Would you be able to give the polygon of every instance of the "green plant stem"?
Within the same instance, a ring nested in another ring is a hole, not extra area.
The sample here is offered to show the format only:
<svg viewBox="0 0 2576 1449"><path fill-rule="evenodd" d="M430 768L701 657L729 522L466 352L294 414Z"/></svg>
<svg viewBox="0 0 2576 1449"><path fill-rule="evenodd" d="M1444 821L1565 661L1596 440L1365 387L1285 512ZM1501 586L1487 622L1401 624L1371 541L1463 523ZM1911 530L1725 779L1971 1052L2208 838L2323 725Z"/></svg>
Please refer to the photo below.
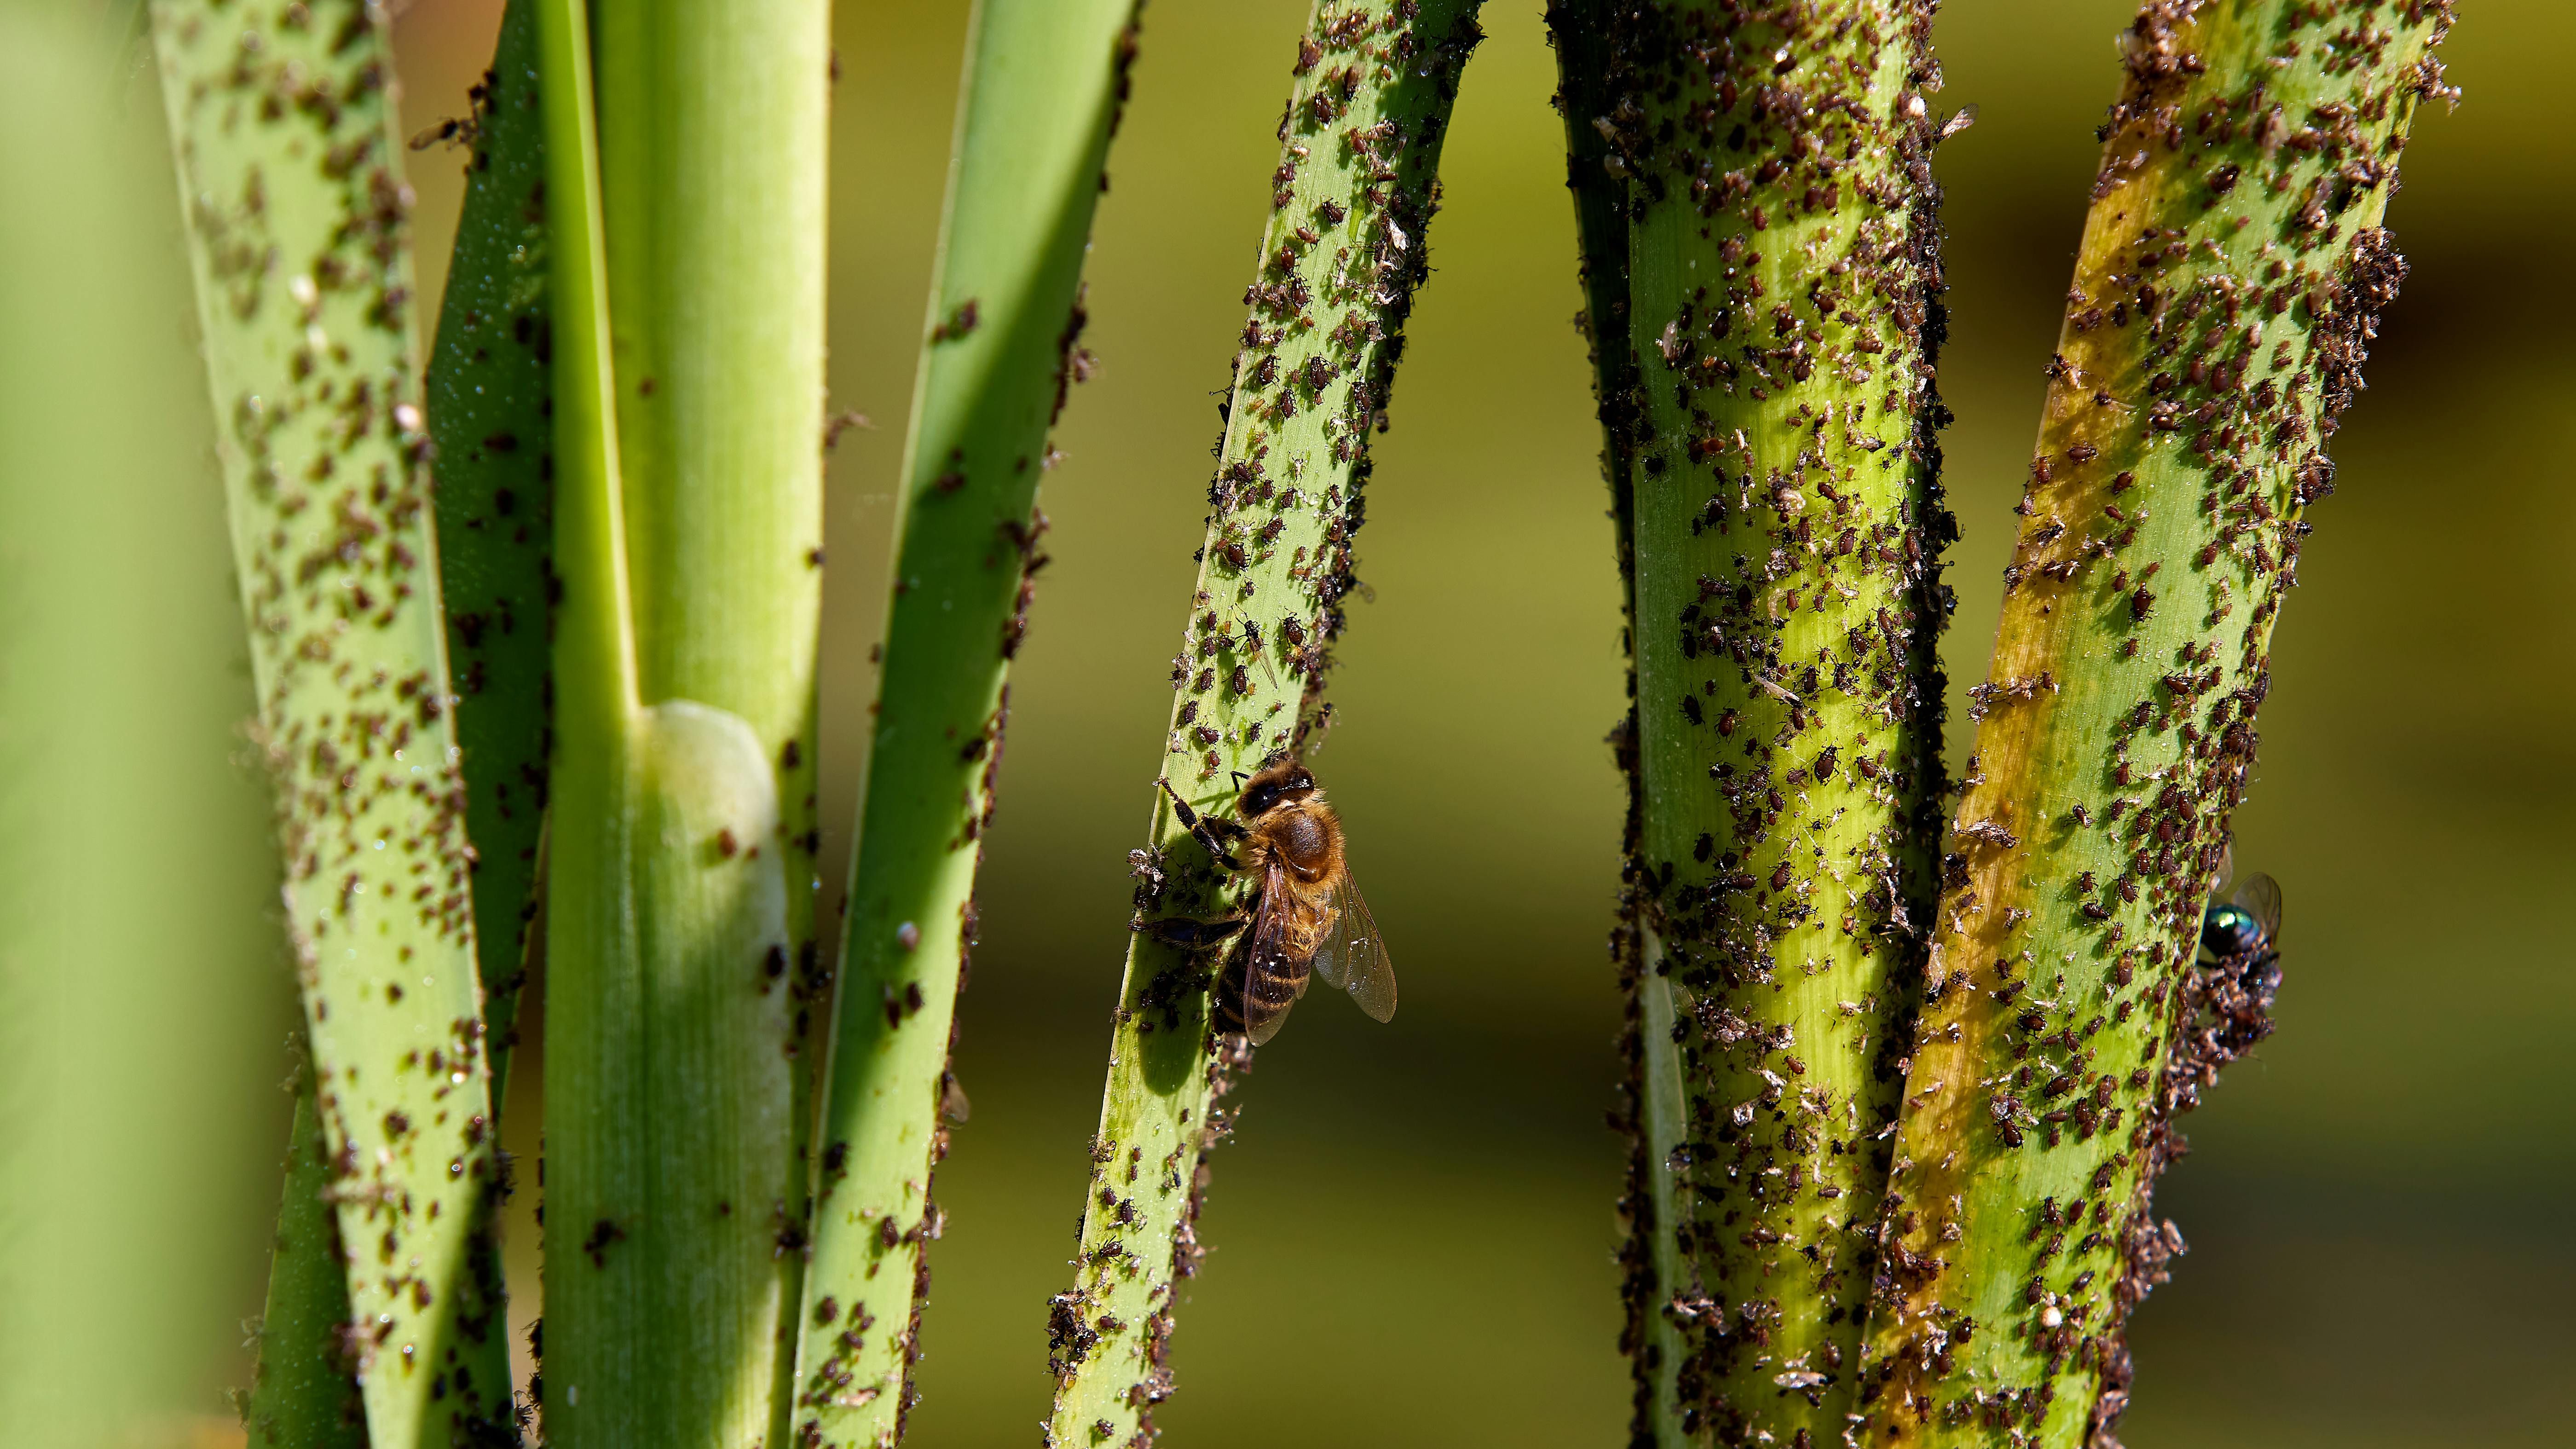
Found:
<svg viewBox="0 0 2576 1449"><path fill-rule="evenodd" d="M352 1344L372 1442L383 1449L476 1442L511 1430L506 1345L490 1226L497 1179L468 875L462 782L451 717L410 308L408 236L381 12L354 3L205 5L166 0L151 11L190 244L258 700L258 741L270 767L286 873L285 910L303 994L353 1314Z"/></svg>
<svg viewBox="0 0 2576 1449"><path fill-rule="evenodd" d="M874 1445L903 1436L928 1275L926 1245L941 1229L931 1183L948 1138L938 1119L947 1090L953 1009L973 942L975 877L1003 746L1009 665L1026 632L1044 517L1032 512L1052 421L1087 359L1077 349L1081 268L1135 43L1136 0L981 0L971 25L946 215L915 389L873 738L861 807L822 1120L812 1263L804 1284L795 1414L800 1445Z"/></svg>
<svg viewBox="0 0 2576 1449"><path fill-rule="evenodd" d="M2181 1243L2149 1210L2154 1174L2176 1146L2173 1124L2223 1061L2194 957L2203 912L2253 760L2255 709L2268 690L2269 637L2308 528L2303 516L2332 480L2324 445L2358 384L2364 346L2402 271L2380 223L2416 100L2446 93L2429 52L2450 24L2446 4L2238 0L2192 5L2158 0L2123 39L2128 83L2111 115L2027 487L1991 673L1977 690L1978 744L1953 833L1887 1208L1884 1301L1870 1319L1868 1444L2107 1445L2129 1389L2125 1320Z"/></svg>
<svg viewBox="0 0 2576 1449"><path fill-rule="evenodd" d="M546 288L545 151L538 91L534 0L513 0L504 13L493 63L477 96L468 183L426 383L429 431L436 446L436 505L448 646L457 690L456 729L465 760L467 833L475 848L474 906L495 1102L503 1100L536 895L547 783L550 663L548 572L553 545L550 302Z"/></svg>
<svg viewBox="0 0 2576 1449"><path fill-rule="evenodd" d="M1938 792L1940 683L1933 646L1945 607L1933 560L1950 527L1938 497L1932 364L1941 329L1929 176L1929 6L1908 0L1764 6L1685 2L1627 9L1612 22L1594 126L1605 175L1625 180L1633 406L1611 417L1634 461L1633 555L1643 935L1636 973L1643 1183L1630 1186L1629 1307L1642 1443L1834 1443L1849 1409L1886 1150L1873 1141L1897 1108L1892 1025L1904 1019L1915 965L1904 931L1931 895L1928 861L1916 845Z"/></svg>
<svg viewBox="0 0 2576 1449"><path fill-rule="evenodd" d="M1160 778L1201 811L1232 812L1234 776L1282 752L1303 752L1330 720L1320 684L1354 579L1350 537L1361 521L1369 432L1383 425L1404 322L1423 277L1438 161L1460 73L1477 40L1476 0L1384 0L1334 7L1318 2L1298 53L1281 158L1237 357L1200 569L1171 678L1177 695ZM1250 1050L1209 1030L1213 959L1198 959L1140 932L1129 945L1082 1222L1076 1285L1050 1303L1051 1364L1058 1379L1048 1443L1067 1447L1151 1441L1151 1407L1169 1395L1176 1292L1201 1257L1193 1224L1206 1182L1201 1156L1226 1130L1214 1102ZM1223 915L1242 895L1189 836L1157 789L1148 848L1134 852L1139 920Z"/></svg>
<svg viewBox="0 0 2576 1449"><path fill-rule="evenodd" d="M829 49L824 6L808 2L739 13L691 0L617 7L589 20L577 4L554 0L540 20L556 300L558 707L549 879L547 1432L556 1446L785 1442L793 1312L802 1260L807 1079L798 1051L820 965L812 934L814 648L819 607L824 137Z"/></svg>

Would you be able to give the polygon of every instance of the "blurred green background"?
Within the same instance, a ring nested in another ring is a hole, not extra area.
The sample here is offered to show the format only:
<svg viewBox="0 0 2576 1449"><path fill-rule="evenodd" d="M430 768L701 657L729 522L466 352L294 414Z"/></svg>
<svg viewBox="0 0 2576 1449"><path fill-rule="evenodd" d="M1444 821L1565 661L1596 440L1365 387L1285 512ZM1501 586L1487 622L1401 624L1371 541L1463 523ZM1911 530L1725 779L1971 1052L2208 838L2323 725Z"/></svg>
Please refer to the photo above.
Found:
<svg viewBox="0 0 2576 1449"><path fill-rule="evenodd" d="M2469 0L2446 56L2466 103L2421 118L2391 218L2414 272L2387 319L2278 643L2258 789L2239 821L2238 859L2285 882L2289 956L2279 1035L2214 1093L2161 1197L2194 1249L2137 1318L2132 1445L2559 1444L2576 1279L2569 1057L2576 975L2561 916L2569 909L2575 470L2553 443L2576 375L2568 288L2576 151L2550 71L2576 48L2576 10L2555 0ZM1354 864L1400 963L1406 1010L1386 1029L1319 998L1244 1086L1242 1131L1213 1161L1209 1259L1180 1316L1176 1444L1621 1444L1627 1379L1615 1351L1611 986L1605 956L1619 801L1602 736L1620 711L1616 602L1574 283L1571 215L1538 0L1494 0L1445 156L1446 199L1359 551L1375 600L1357 607L1334 687L1341 723L1316 763L1351 826ZM938 1249L914 1442L932 1448L1032 1443L1045 1408L1044 1298L1064 1286L1128 908L1124 853L1142 835L1215 432L1303 0L1153 0L1088 277L1097 377L1074 394L1044 496L1054 557L1021 665L959 1067L975 1108L938 1183L952 1226ZM1979 124L1943 148L1953 339L1943 364L1960 613L1946 648L1956 692L1981 679L2020 480L2130 0L1948 0L1937 33L1949 104L1978 103ZM833 215L833 403L874 417L832 460L825 676L827 818L850 817L896 467L944 175L966 10L962 0L845 0L839 7ZM213 1040L157 1131L194 1146L196 1166L134 1178L218 1267L212 1281L164 1280L149 1408L203 1414L247 1371L234 1321L257 1310L286 1104L275 1092L292 1005L269 897L249 885L193 902L188 956L136 954L135 993L158 992L169 1041ZM183 630L180 741L204 804L162 858L195 880L252 880L266 842L225 721L248 712L204 423L177 404L147 411L164 453L199 464L141 471L140 506L180 543L156 597ZM415 0L397 19L410 130L461 112L497 25L497 0ZM134 253L156 307L149 366L187 381L175 211L139 208ZM415 153L425 308L434 308L464 153ZM128 69L120 123L146 136L159 108L147 73ZM120 153L146 199L169 196L166 161L137 141ZM533 1094L520 1095L512 1140L533 1152ZM847 828L826 837L836 888Z"/></svg>

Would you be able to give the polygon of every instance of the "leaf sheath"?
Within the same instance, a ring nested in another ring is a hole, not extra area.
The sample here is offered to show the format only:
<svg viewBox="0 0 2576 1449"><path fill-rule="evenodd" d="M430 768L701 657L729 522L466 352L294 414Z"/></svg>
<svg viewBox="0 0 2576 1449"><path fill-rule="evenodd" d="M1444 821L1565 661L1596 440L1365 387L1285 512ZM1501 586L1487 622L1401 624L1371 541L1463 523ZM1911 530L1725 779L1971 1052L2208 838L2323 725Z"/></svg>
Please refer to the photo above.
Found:
<svg viewBox="0 0 2576 1449"><path fill-rule="evenodd" d="M804 1209L802 1030L812 949L813 679L819 589L823 131L828 55L822 6L803 3L736 13L684 0L603 10L595 24L576 0L549 0L539 18L556 371L557 707L547 889L549 975L546 1428L556 1446L783 1442Z"/></svg>

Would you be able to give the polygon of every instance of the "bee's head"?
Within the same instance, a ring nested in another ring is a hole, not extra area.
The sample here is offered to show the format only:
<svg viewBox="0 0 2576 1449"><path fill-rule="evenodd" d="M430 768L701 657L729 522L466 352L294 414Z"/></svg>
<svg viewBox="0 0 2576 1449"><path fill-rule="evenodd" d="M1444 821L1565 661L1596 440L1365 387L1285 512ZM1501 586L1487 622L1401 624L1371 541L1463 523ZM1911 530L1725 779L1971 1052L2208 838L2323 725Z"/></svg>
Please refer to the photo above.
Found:
<svg viewBox="0 0 2576 1449"><path fill-rule="evenodd" d="M1318 791L1315 781L1308 769L1293 758L1282 758L1264 767L1245 783L1239 800L1238 813L1242 818L1249 819L1262 815L1282 805L1310 798Z"/></svg>

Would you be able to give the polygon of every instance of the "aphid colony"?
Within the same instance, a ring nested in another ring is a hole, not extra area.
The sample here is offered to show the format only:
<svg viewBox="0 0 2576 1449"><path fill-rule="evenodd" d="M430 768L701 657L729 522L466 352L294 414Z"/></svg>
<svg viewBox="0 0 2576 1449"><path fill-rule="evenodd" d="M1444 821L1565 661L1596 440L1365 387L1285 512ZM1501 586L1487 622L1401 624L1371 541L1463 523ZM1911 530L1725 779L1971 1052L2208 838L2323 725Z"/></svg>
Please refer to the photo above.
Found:
<svg viewBox="0 0 2576 1449"><path fill-rule="evenodd" d="M1679 1082L1680 1112L1652 1115L1632 1087L1628 1347L1639 1359L1639 1412L1725 1442L1812 1442L1810 1422L1840 1425L1872 1285L1870 1245L1848 1225L1874 1221L1901 1081L1881 1013L1905 1007L1933 891L1929 842L1939 819L1941 680L1934 636L1950 605L1937 558L1953 529L1937 488L1939 402L1931 377L1942 328L1928 161L1942 129L1922 97L1932 82L1927 34L1867 6L1619 9L1598 74L1562 73L1569 131L1604 154L1576 183L1605 189L1624 229L1622 253L1590 254L1594 344L1628 366L1605 368L1604 423L1631 499L1637 705L1620 745L1635 754L1637 821L1627 896L1637 934L1622 965L1634 991L1671 998L1670 1030L1638 1027L1630 1049L1638 1082ZM1791 1003L1848 1002L1818 1017Z"/></svg>
<svg viewBox="0 0 2576 1449"><path fill-rule="evenodd" d="M1381 430L1414 291L1428 276L1427 229L1436 207L1435 175L1459 72L1480 37L1471 0L1394 0L1323 11L1295 58L1296 86L1281 120L1270 220L1252 283L1209 493L1208 530L1184 635L1169 676L1175 691L1153 845L1133 853L1138 911L1116 1032L1109 1101L1096 1142L1075 1286L1051 1304L1051 1358L1059 1377L1059 1438L1102 1442L1151 1437L1151 1409L1171 1392L1168 1348L1177 1283L1195 1270L1203 1153L1226 1129L1216 1105L1252 1041L1268 1039L1310 978L1342 987L1381 1019L1396 1005L1383 947L1346 871L1339 823L1299 761L1332 722L1320 688L1356 577L1350 541L1364 518L1369 436ZM1184 802L1221 777L1242 783L1231 820ZM1199 1002L1217 1013L1218 1051L1205 1055Z"/></svg>
<svg viewBox="0 0 2576 1449"><path fill-rule="evenodd" d="M2447 25L2447 6L2351 3L2280 6L2280 25L2203 24L2211 8L2151 3L2123 41L2129 83L2111 116L2024 493L1992 675L1976 697L1978 748L1943 862L1922 1010L1908 1054L1907 1115L1878 1244L1891 1307L1871 1334L1864 1401L1888 1443L1950 1430L2111 1434L2130 1384L2124 1325L2182 1241L2150 1208L2155 1176L2180 1143L2174 1124L2224 1063L2268 1030L2278 892L2258 880L2239 904L2209 907L2259 742L2254 718L2270 687L2269 640L2309 528L2303 512L2332 489L2326 443L2357 388L2362 353L2404 270L2379 223L2412 106L2445 91L2427 51ZM2002 1322L1968 1312L1962 1263L2023 1274L2029 1291ZM2011 1187L2041 1176L2068 1186L2034 1211ZM1983 1126L1965 1151L1945 1123Z"/></svg>

